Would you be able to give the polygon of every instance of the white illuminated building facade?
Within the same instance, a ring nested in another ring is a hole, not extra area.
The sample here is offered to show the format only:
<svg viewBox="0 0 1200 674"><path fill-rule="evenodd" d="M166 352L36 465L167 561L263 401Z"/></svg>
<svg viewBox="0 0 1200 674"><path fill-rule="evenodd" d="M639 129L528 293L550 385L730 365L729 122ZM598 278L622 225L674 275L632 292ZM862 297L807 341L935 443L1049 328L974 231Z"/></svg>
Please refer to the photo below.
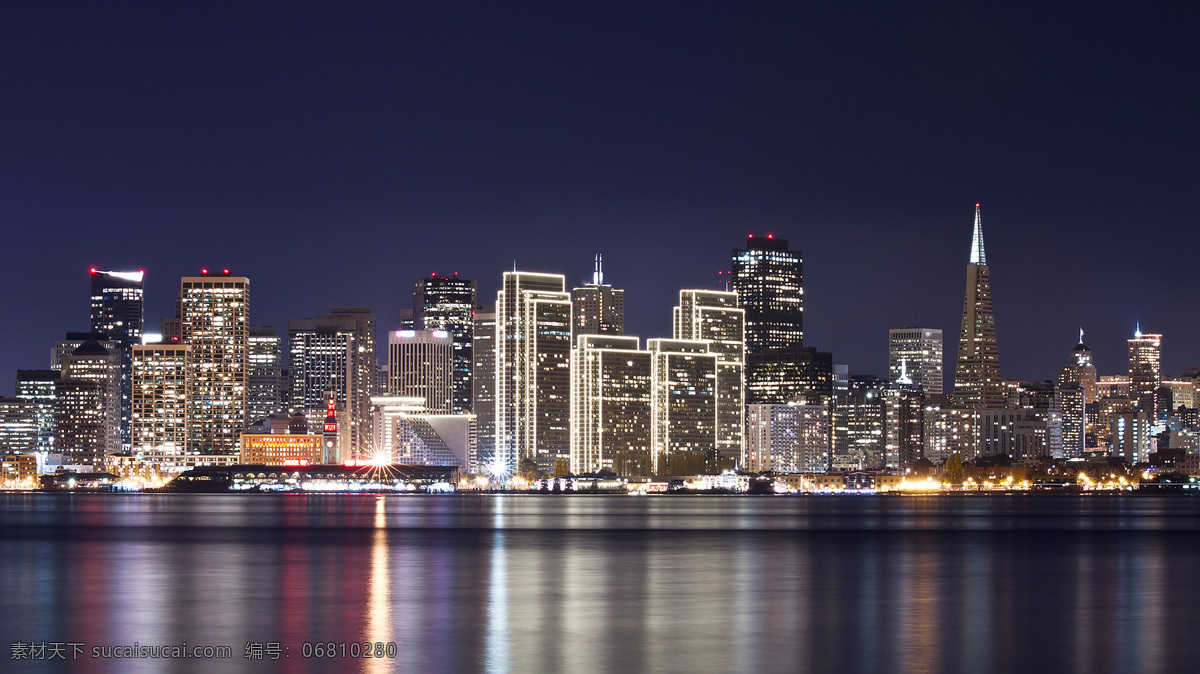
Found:
<svg viewBox="0 0 1200 674"><path fill-rule="evenodd" d="M181 341L191 347L187 383L188 417L188 453L205 455L236 455L239 451L240 436L246 425L246 383L248 359L249 297L249 279L231 275L227 271L210 273L206 271L202 276L182 277L180 297Z"/></svg>
<svg viewBox="0 0 1200 674"><path fill-rule="evenodd" d="M755 404L747 406L747 448L744 463L745 470L752 472L771 471L787 473L806 472L825 472L828 468L830 441L830 417L828 404Z"/></svg>
<svg viewBox="0 0 1200 674"><path fill-rule="evenodd" d="M453 383L454 346L451 334L444 330L399 330L388 333L388 378L387 391L388 395L423 398L426 412L434 414L448 414L452 412L454 388Z"/></svg>
<svg viewBox="0 0 1200 674"><path fill-rule="evenodd" d="M651 355L651 464L653 473L667 474L689 455L715 459L719 442L718 409L718 393L719 355L711 352L709 341L651 339L646 343Z"/></svg>
<svg viewBox="0 0 1200 674"><path fill-rule="evenodd" d="M639 350L639 338L610 335L580 335L572 356L571 472L575 474L591 473L603 469L611 470L620 475L643 475L650 473L651 401L651 352Z"/></svg>
<svg viewBox="0 0 1200 674"><path fill-rule="evenodd" d="M738 308L738 293L706 290L680 290L679 305L673 309L675 339L703 341L709 345L708 351L717 356L717 454L723 459L737 461L742 457L744 440L744 418L745 310Z"/></svg>

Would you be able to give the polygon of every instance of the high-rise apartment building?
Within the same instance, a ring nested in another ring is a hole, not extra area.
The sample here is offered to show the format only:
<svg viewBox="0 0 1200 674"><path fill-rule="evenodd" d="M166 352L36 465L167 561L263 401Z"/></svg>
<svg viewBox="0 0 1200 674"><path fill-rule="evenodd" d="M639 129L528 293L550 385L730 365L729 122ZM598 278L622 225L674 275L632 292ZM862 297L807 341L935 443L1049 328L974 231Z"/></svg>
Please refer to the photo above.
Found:
<svg viewBox="0 0 1200 674"><path fill-rule="evenodd" d="M905 327L889 330L889 378L891 382L919 385L927 395L941 395L943 391L943 333L941 329L927 328Z"/></svg>
<svg viewBox="0 0 1200 674"><path fill-rule="evenodd" d="M692 474L719 469L720 463L718 378L720 373L720 355L711 351L713 344L709 341L649 339L646 346L651 355L651 472L658 474Z"/></svg>
<svg viewBox="0 0 1200 674"><path fill-rule="evenodd" d="M747 404L747 452L743 464L746 470L756 472L768 470L787 473L806 472L824 472L828 469L830 441L829 406L827 402L811 404L796 403L788 404Z"/></svg>
<svg viewBox="0 0 1200 674"><path fill-rule="evenodd" d="M768 349L799 347L803 345L803 252L790 250L786 239L749 235L744 249L732 251L731 288L738 296L738 304L745 312L745 348L748 353L758 353Z"/></svg>
<svg viewBox="0 0 1200 674"><path fill-rule="evenodd" d="M640 350L638 337L583 334L572 352L571 375L571 472L578 474L607 469L622 475L645 475L650 473L651 404L652 376L651 352Z"/></svg>
<svg viewBox="0 0 1200 674"><path fill-rule="evenodd" d="M181 467L188 449L189 436L188 428L187 380L189 373L188 355L190 347L185 344L172 343L164 344L137 345L132 348L133 399L132 404L132 454L158 464L169 470Z"/></svg>
<svg viewBox="0 0 1200 674"><path fill-rule="evenodd" d="M569 469L570 443L570 392L571 296L565 290L565 278L561 275L513 271L504 273L502 289L498 292L496 308L496 461L503 470L514 472L522 459L532 459L542 471L558 473Z"/></svg>
<svg viewBox="0 0 1200 674"><path fill-rule="evenodd" d="M201 455L220 454L233 455L238 453L240 436L246 426L246 410L249 322L249 281L247 277L233 276L226 270L220 272L203 270L201 276L182 277L180 296L181 342L191 347L187 381L188 417L188 453Z"/></svg>
<svg viewBox="0 0 1200 674"><path fill-rule="evenodd" d="M37 424L37 451L41 453L53 453L55 449L55 430L56 386L61 374L61 370L18 370L16 380L16 397L29 403L34 407Z"/></svg>
<svg viewBox="0 0 1200 674"><path fill-rule="evenodd" d="M285 409L281 398L282 388L282 339L271 326L249 327L247 347L248 361L246 392L247 425L255 423Z"/></svg>
<svg viewBox="0 0 1200 674"><path fill-rule="evenodd" d="M476 281L461 279L455 276L443 277L435 275L417 280L414 284L412 330L445 331L450 335L453 348L452 369L453 396L451 409L454 414L472 413L473 316L476 308Z"/></svg>
<svg viewBox="0 0 1200 674"><path fill-rule="evenodd" d="M339 416L341 448L338 455L347 458L369 457L374 451L371 397L376 393L378 376L375 338L376 318L369 307L333 307L328 315L311 318L289 320L289 334L288 343L292 409L306 413L310 428L321 428L327 413L327 400L331 392L345 417Z"/></svg>
<svg viewBox="0 0 1200 674"><path fill-rule="evenodd" d="M624 335L624 291L604 283L601 255L597 255L591 283L575 288L571 292L573 305L572 328L572 344L577 344L579 335Z"/></svg>
<svg viewBox="0 0 1200 674"><path fill-rule="evenodd" d="M388 333L388 375L387 396L419 397L424 400L424 412L430 414L451 414L454 401L453 372L455 351L452 335L444 330L397 330Z"/></svg>
<svg viewBox="0 0 1200 674"><path fill-rule="evenodd" d="M144 311L144 271L128 272L101 271L94 268L90 269L91 290L90 300L91 330L103 334L105 338L119 343L121 364L120 385L121 404L119 423L122 446L128 449L131 439L131 347L142 342Z"/></svg>
<svg viewBox="0 0 1200 674"><path fill-rule="evenodd" d="M738 293L706 290L680 290L680 304L673 311L675 340L703 340L709 343L709 352L717 355L718 364L717 383L717 421L718 437L716 450L720 457L734 461L741 460L744 445L745 359L745 310L738 308Z"/></svg>
<svg viewBox="0 0 1200 674"><path fill-rule="evenodd" d="M1129 393L1138 411L1144 412L1152 425L1157 418L1159 390L1162 381L1161 370L1162 334L1143 334L1138 326L1133 338L1128 340Z"/></svg>
<svg viewBox="0 0 1200 674"><path fill-rule="evenodd" d="M473 468L480 471L494 470L497 466L495 461L496 417L496 315L494 306L489 305L478 308L473 318L472 379L472 408L476 417L477 438L476 443L476 464Z"/></svg>
<svg viewBox="0 0 1200 674"><path fill-rule="evenodd" d="M967 275L967 279L954 385L954 403L960 407L973 408L998 408L1004 405L1004 395L1001 377L988 267L986 259L979 204L976 204L975 219Z"/></svg>

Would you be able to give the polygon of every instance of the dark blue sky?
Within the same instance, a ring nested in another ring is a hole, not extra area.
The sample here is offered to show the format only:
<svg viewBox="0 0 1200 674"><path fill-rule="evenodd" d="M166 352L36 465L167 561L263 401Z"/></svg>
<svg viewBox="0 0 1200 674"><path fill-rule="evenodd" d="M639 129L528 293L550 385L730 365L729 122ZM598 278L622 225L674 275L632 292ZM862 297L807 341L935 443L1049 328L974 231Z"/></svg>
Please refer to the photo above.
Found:
<svg viewBox="0 0 1200 674"><path fill-rule="evenodd" d="M774 232L805 252L807 340L858 372L885 373L887 328L910 324L943 328L952 373L974 204L982 202L1004 376L1034 379L1053 377L1083 325L1102 373L1125 370L1125 340L1139 319L1145 331L1163 332L1165 372L1200 363L1197 269L1200 109L1194 11L1127 5L1025 3L593 3L200 4L8 3L0 12L0 216L5 235L0 377L48 365L49 347L64 331L87 329L88 267L147 270L148 324L171 312L180 276L205 267L227 267L252 279L252 323L286 327L286 319L325 313L332 304L371 304L385 329L396 325L418 275L459 271L493 299L504 268L560 272L577 282L589 275L593 253L604 253L608 280L626 290L628 331L644 338L669 335L670 310L681 287L711 287L748 232Z"/></svg>

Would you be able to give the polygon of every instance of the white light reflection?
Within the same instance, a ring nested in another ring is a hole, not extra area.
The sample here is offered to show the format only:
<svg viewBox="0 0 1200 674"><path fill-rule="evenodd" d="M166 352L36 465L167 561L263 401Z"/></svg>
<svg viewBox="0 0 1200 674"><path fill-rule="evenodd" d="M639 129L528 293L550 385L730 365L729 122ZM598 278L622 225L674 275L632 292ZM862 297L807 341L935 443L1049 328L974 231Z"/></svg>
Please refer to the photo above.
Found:
<svg viewBox="0 0 1200 674"><path fill-rule="evenodd" d="M485 667L487 672L507 674L510 670L509 644L511 640L508 611L508 581L506 568L507 556L503 523L503 511L506 499L498 497L495 501L495 516L493 526L493 541L489 574L489 585L485 642L486 646Z"/></svg>
<svg viewBox="0 0 1200 674"><path fill-rule="evenodd" d="M386 497L380 494L376 499L373 542L370 563L370 578L368 588L367 622L363 640L370 643L380 642L385 644L395 640L392 622L388 535L386 512ZM386 672L392 669L397 661L387 658L367 658L362 660L365 672ZM399 651L403 652L404 644L397 644Z"/></svg>

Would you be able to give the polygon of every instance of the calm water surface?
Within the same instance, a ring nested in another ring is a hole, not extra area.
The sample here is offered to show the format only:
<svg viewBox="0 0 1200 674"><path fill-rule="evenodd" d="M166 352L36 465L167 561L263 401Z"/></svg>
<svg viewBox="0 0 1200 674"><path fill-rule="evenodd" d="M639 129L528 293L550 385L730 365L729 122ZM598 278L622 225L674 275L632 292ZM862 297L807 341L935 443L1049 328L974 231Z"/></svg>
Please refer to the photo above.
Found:
<svg viewBox="0 0 1200 674"><path fill-rule="evenodd" d="M884 672L1187 672L1200 668L1200 499L1181 497L760 497L196 495L80 495L0 494L0 671L245 671L689 672L694 671ZM231 646L228 660L93 660L92 648L134 644ZM304 643L396 642L396 659L305 659ZM83 642L86 653L72 664L9 661L11 642ZM288 657L277 662L245 659L246 643L278 643Z"/></svg>

